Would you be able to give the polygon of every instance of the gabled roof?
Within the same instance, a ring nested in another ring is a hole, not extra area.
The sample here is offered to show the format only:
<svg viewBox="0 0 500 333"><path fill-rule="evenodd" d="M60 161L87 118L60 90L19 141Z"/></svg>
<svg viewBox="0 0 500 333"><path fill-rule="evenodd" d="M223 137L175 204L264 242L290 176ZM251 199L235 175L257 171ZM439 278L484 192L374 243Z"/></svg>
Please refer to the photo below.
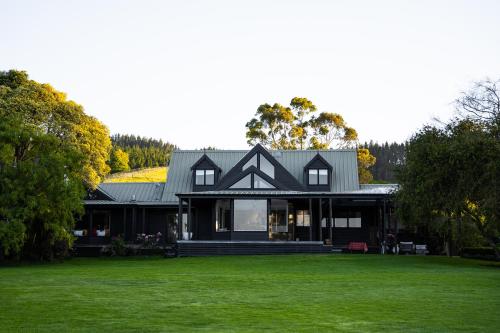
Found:
<svg viewBox="0 0 500 333"><path fill-rule="evenodd" d="M332 176L331 193L340 193L359 190L359 186L357 166L357 154L355 149L344 150L268 150L271 156L277 161L302 185L304 180L303 174L305 165L309 162L318 154L328 162L332 167ZM175 150L172 155L169 166L169 173L162 197L162 202L174 204L178 202L178 198L174 194L190 192L192 188L192 175L191 166L205 154L218 166L221 168L221 178L239 162L250 150L213 150L209 151L193 150Z"/></svg>
<svg viewBox="0 0 500 333"><path fill-rule="evenodd" d="M334 169L333 168L331 164L323 157L322 158L321 154L317 153L304 167L306 169L307 169L314 165L318 163L318 162L323 165L330 170Z"/></svg>
<svg viewBox="0 0 500 333"><path fill-rule="evenodd" d="M275 175L274 179L271 178L258 169L253 166L253 173L257 174L273 185L278 189L285 190L305 190L304 186L278 161L261 145L258 144L245 154L245 156L228 171L217 186L217 189L226 189L235 182L236 179L241 179L243 174L248 172L242 171L242 167L251 159L258 154L263 157L275 167Z"/></svg>
<svg viewBox="0 0 500 333"><path fill-rule="evenodd" d="M192 170L196 169L199 165L204 164L206 165L207 164L214 168L215 169L220 171L220 169L215 162L210 159L206 154L203 154L203 156L201 156L199 160L192 165L191 170Z"/></svg>

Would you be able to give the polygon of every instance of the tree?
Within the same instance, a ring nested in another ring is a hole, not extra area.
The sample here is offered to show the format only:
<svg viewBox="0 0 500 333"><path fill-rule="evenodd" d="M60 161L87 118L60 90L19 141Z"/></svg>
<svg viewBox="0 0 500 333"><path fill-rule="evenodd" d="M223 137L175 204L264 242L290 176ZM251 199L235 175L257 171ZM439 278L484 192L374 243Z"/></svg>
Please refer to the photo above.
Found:
<svg viewBox="0 0 500 333"><path fill-rule="evenodd" d="M263 104L258 107L255 117L246 123L247 132L246 133L247 143L252 146L258 143L271 149L281 149L285 150L306 149L352 148L357 146L357 133L353 128L348 126L341 115L335 113L323 112L316 116L317 107L307 98L294 97L288 107L276 103L272 105L268 104ZM359 178L363 183L372 179L371 174L368 168L375 163L375 159L366 149L358 152L358 164Z"/></svg>
<svg viewBox="0 0 500 333"><path fill-rule="evenodd" d="M68 144L61 144L60 139L34 126L27 125L15 114L8 116L2 116L0 124L0 252L11 257L19 256L23 252L25 257L36 259L51 259L61 251L67 250L74 239L70 233L75 217L83 213L83 199L84 192L81 169L82 155L76 148Z"/></svg>
<svg viewBox="0 0 500 333"><path fill-rule="evenodd" d="M368 169L376 163L376 158L372 155L371 155L369 150L365 148L358 148L357 152L358 168L359 179L360 183L370 183L373 179L373 175Z"/></svg>
<svg viewBox="0 0 500 333"><path fill-rule="evenodd" d="M500 175L498 171L498 162L500 158L500 147L498 141L480 124L469 119L455 119L444 127L427 126L412 137L407 148L406 163L401 169L398 175L400 189L397 194L398 213L405 222L411 224L434 224L444 222L448 229L448 237L452 235L452 229L458 228L463 221L473 223L486 242L493 246L499 259L500 253L495 245L500 233L500 224L498 210L498 193L497 180Z"/></svg>
<svg viewBox="0 0 500 333"><path fill-rule="evenodd" d="M90 188L95 188L103 179L110 169L106 162L109 158L111 146L108 129L103 124L93 117L86 115L81 105L67 99L65 94L56 90L48 84L42 84L29 79L27 72L11 70L6 72L0 72L0 117L2 118L13 115L25 126L38 128L42 133L52 135L58 138L62 144L69 144L82 154L83 158L81 171L85 185Z"/></svg>
<svg viewBox="0 0 500 333"><path fill-rule="evenodd" d="M492 134L496 139L500 139L500 86L500 80L494 81L487 79L487 80L476 82L470 90L466 92L463 92L461 96L455 100L456 109L459 115L463 118L469 119L484 126L486 130Z"/></svg>
<svg viewBox="0 0 500 333"><path fill-rule="evenodd" d="M113 148L110 155L110 164L111 172L114 173L119 172L126 171L130 170L129 163L129 155L125 152L119 148Z"/></svg>

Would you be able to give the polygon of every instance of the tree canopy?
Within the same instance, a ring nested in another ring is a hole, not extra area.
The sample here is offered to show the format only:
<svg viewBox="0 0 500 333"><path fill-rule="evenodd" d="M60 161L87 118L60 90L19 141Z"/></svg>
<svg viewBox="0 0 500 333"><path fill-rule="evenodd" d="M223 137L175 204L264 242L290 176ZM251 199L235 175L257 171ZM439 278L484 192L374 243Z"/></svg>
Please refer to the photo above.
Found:
<svg viewBox="0 0 500 333"><path fill-rule="evenodd" d="M6 72L0 72L0 256L18 257L22 255L27 258L40 259L50 259L56 256L64 255L71 245L73 240L71 233L75 219L83 213L83 200L86 188L94 189L109 171L108 161L111 144L107 128L96 119L85 114L81 105L67 99L65 94L56 90L48 84L42 84L29 79L26 72L13 70Z"/></svg>
<svg viewBox="0 0 500 333"><path fill-rule="evenodd" d="M282 149L286 150L309 149L357 148L358 136L356 130L348 125L340 114L325 112L321 112L316 116L317 108L308 98L293 97L289 106L284 106L278 103L271 105L266 103L259 106L254 118L246 123L246 133L247 143L252 146L258 143L271 149ZM375 163L375 159L366 148L358 148L358 165L360 182L365 183L370 182L373 178L368 168Z"/></svg>
<svg viewBox="0 0 500 333"><path fill-rule="evenodd" d="M72 242L71 230L75 217L83 212L82 200L84 193L81 170L82 154L74 146L61 144L59 139L53 135L44 133L40 128L23 124L15 115L3 115L0 124L0 257L4 254L11 257L20 256L22 252L25 257L35 259L50 259L59 252L67 250Z"/></svg>
<svg viewBox="0 0 500 333"><path fill-rule="evenodd" d="M121 149L128 154L129 158L128 164L131 169L135 169L147 167L155 167L167 165L172 152L177 147L169 142L164 142L161 140L132 135L115 134L111 136L113 147Z"/></svg>
<svg viewBox="0 0 500 333"><path fill-rule="evenodd" d="M108 128L95 118L84 113L83 106L67 99L66 94L56 90L48 84L43 84L30 80L26 72L22 71L11 70L6 72L0 72L0 117L15 116L24 125L38 128L41 132L58 138L62 143L70 145L83 154L82 174L85 185L90 188L95 188L110 170L107 164L111 147Z"/></svg>
<svg viewBox="0 0 500 333"><path fill-rule="evenodd" d="M129 163L129 155L125 152L119 148L113 148L111 152L110 158L110 162L111 172L115 173L118 172L126 171L130 170Z"/></svg>
<svg viewBox="0 0 500 333"><path fill-rule="evenodd" d="M471 113L462 107L461 101L465 100L473 104L482 102L474 101L478 93L477 89L482 89L484 83L478 85L457 103L461 115L443 126L426 126L410 139L406 153L406 162L401 169L398 178L401 187L397 195L400 216L408 223L423 223L432 224L439 220L446 221L451 228L463 222L471 222L487 242L497 250L497 256L500 257L496 243L500 234L500 216L499 212L500 194L500 142L497 135L496 117L478 119L477 114ZM495 114L498 104L491 104L491 114Z"/></svg>

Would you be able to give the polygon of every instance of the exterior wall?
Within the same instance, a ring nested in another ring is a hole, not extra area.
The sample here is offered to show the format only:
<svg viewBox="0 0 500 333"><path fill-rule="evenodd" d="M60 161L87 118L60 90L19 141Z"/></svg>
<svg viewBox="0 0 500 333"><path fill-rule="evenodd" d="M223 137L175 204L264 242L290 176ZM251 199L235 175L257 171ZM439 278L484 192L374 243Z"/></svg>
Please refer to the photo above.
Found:
<svg viewBox="0 0 500 333"><path fill-rule="evenodd" d="M376 202L370 203L337 202L332 199L332 225L334 222L334 218L342 213L357 212L361 212L361 228L332 228L332 244L335 246L343 246L352 241L365 242L371 246L377 246L379 241L380 235L379 231L380 223L378 216L380 209ZM246 241L265 241L269 240L269 232L257 231L253 232L249 231L234 232L234 210L231 214L231 231L221 232L217 232L215 228L215 205L216 199L192 199L193 212L192 219L192 229L193 233L192 240L223 240ZM330 230L326 227L321 227L319 199L315 198L311 200L312 214L311 227L294 225L293 231L289 229L288 240L310 241L324 241L330 238ZM296 223L296 210L309 210L309 199L293 199L288 202L293 204L294 211L289 211L289 214L293 214L295 223ZM328 198L322 198L321 217L328 221L329 213L329 202ZM311 232L312 238L309 237Z"/></svg>

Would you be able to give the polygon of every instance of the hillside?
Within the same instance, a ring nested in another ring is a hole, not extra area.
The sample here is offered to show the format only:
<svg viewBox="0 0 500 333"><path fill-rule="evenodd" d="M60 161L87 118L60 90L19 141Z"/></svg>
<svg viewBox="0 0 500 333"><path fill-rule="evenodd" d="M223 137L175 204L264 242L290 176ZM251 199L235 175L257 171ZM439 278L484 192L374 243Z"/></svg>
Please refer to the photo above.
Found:
<svg viewBox="0 0 500 333"><path fill-rule="evenodd" d="M117 173L110 175L106 178L104 182L108 183L117 182L165 182L167 173L167 167L156 167L154 168L149 168Z"/></svg>

